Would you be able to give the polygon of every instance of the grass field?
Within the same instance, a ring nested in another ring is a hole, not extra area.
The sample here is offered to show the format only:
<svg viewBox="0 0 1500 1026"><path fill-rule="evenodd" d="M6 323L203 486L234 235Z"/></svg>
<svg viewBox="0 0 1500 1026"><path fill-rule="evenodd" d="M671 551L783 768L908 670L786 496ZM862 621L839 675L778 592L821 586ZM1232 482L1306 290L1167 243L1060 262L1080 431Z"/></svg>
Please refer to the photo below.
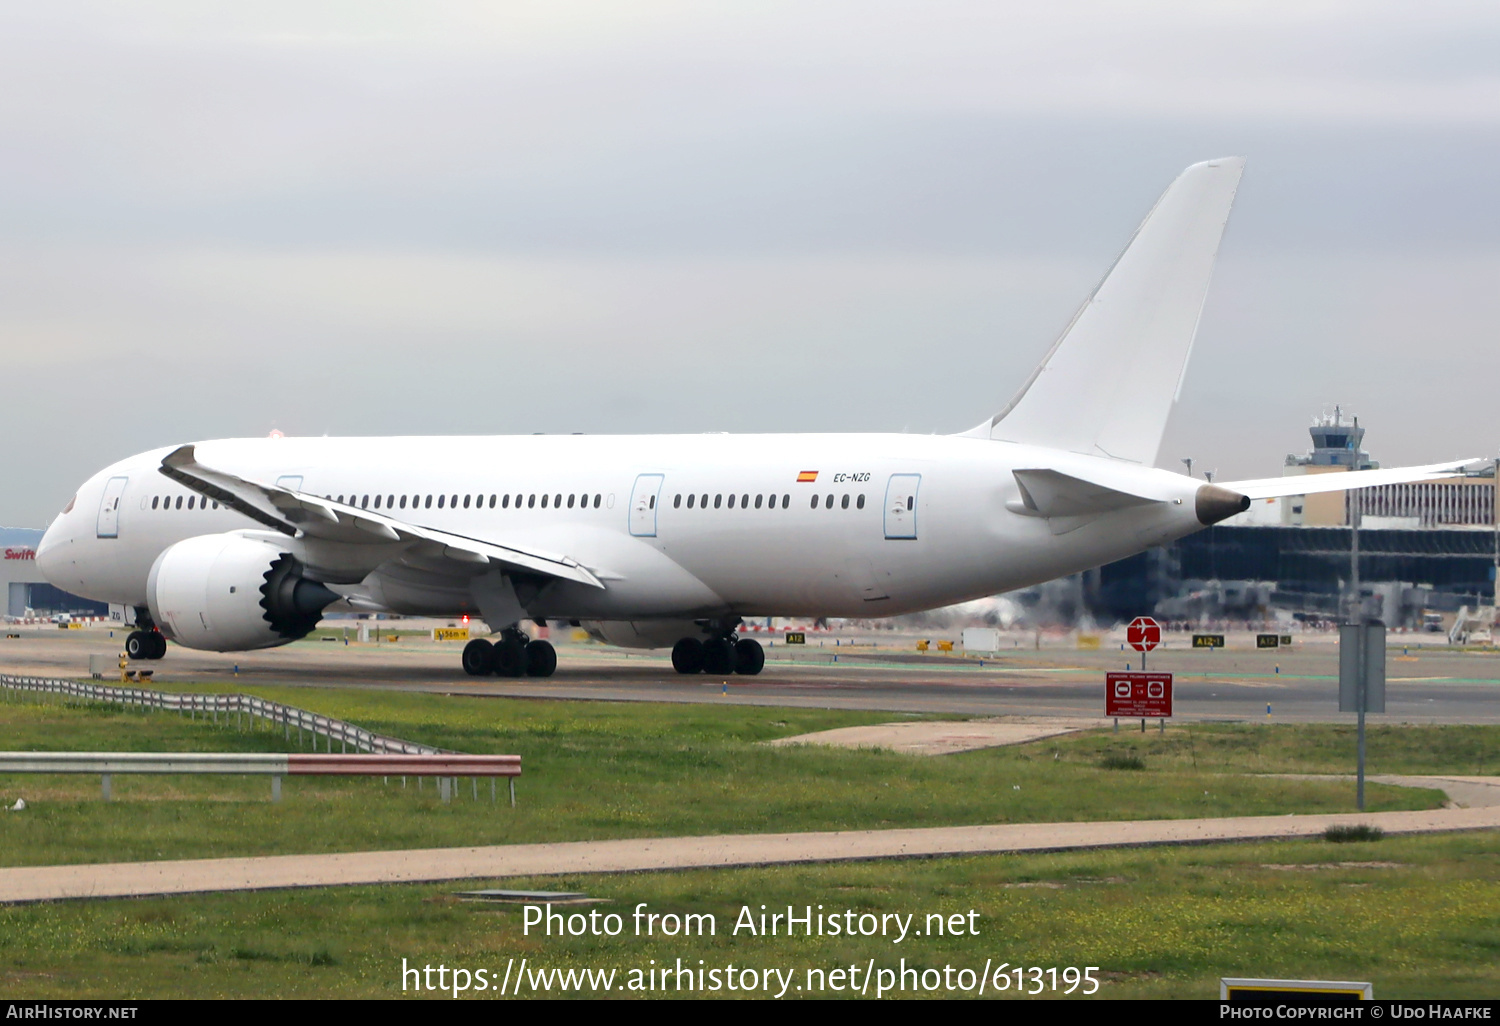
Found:
<svg viewBox="0 0 1500 1026"><path fill-rule="evenodd" d="M524 935L521 908L464 902L453 894L485 883L323 889L0 907L0 983L8 997L398 997L402 962L500 973L524 957L532 969L617 970L616 986L630 983L628 972L684 963L790 972L787 996L809 996L807 970L858 967L981 970L985 964L1098 968L1102 997L1213 997L1222 974L1373 980L1378 997L1500 996L1500 836L1493 832L1338 844L1316 841L511 880L504 887L586 891L603 903L566 909L629 915L640 901L656 912L714 914L714 937L544 937ZM285 801L272 805L264 778L115 778L116 802L100 802L97 777L0 777L0 797L27 796L26 812L0 814L0 865L728 832L1351 810L1349 784L1278 779L1265 773L1345 773L1353 760L1353 732L1329 725L1197 725L1144 734L1099 732L938 758L816 748L769 748L756 742L815 730L890 720L891 714L725 706L482 700L407 693L265 689L256 692L405 738L470 752L518 752L526 760L519 809L468 798L441 805L432 790L342 778L287 781ZM281 735L106 707L13 701L0 704L7 749L285 751ZM742 906L917 915L975 913L976 936L759 938L730 932ZM1370 772L1490 772L1500 745L1500 727L1406 727L1370 731ZM1432 807L1442 800L1435 791L1370 787L1371 809Z"/></svg>
<svg viewBox="0 0 1500 1026"><path fill-rule="evenodd" d="M498 980L511 959L527 958L531 970L615 969L617 987L629 982L628 970L660 966L777 968L794 973L787 997L806 996L806 970L869 966L983 970L983 966L1099 967L1100 997L1216 997L1220 975L1370 980L1378 998L1500 997L1500 837L1492 832L1334 845L1316 841L1106 851L503 881L501 886L586 891L604 903L558 909L621 914L626 927L619 938L525 936L522 908L460 901L452 892L484 885L409 885L0 907L0 983L8 997L400 997L402 963L486 970ZM921 929L928 913L976 913L977 936L885 938L731 936L741 906L780 908L812 904L827 912L916 913L913 929ZM718 931L711 938L634 937L629 916L639 901L657 913L713 913Z"/></svg>
<svg viewBox="0 0 1500 1026"><path fill-rule="evenodd" d="M284 802L271 804L265 778L199 777L115 777L113 803L100 802L97 777L0 777L0 798L27 797L28 811L0 819L0 866L273 853L295 853L689 834L1351 811L1354 789L1347 783L1276 779L1254 773L1346 771L1352 761L1353 737L1336 727L1198 725L1142 735L1098 733L936 758L812 747L770 748L756 742L825 728L889 720L890 714L726 706L488 700L405 693L266 689L265 696L314 708L390 734L463 751L519 753L525 759L518 810L490 803L485 784L476 803L466 781L456 802L442 806L431 788L355 777L287 780ZM276 732L243 733L170 714L129 712L106 707L12 702L0 704L6 747L25 749L277 751L287 746ZM1371 732L1371 771L1472 770L1500 738L1500 728L1425 727ZM1370 786L1371 810L1436 807L1440 792Z"/></svg>

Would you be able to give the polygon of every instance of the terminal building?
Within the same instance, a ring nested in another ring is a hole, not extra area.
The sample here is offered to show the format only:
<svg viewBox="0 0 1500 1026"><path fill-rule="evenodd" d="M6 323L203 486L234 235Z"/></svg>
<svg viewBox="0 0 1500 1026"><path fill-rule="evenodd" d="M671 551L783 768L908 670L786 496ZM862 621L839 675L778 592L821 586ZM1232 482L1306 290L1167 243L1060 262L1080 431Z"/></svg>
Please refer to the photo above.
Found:
<svg viewBox="0 0 1500 1026"><path fill-rule="evenodd" d="M108 605L72 595L49 584L38 570L35 560L36 550L44 532L40 529L0 528L0 552L4 553L0 565L0 578L4 583L7 619L45 618L60 613L67 613L76 616L108 616Z"/></svg>
<svg viewBox="0 0 1500 1026"><path fill-rule="evenodd" d="M1365 614L1395 627L1433 626L1441 613L1495 604L1495 568L1500 562L1496 478L1492 467L1435 481L1260 501L1242 514L1173 543L1084 574L1082 584L1083 602L1089 613L1102 622L1125 620L1147 612L1172 621L1332 620L1338 617L1350 585L1353 524L1358 519L1361 591ZM1311 451L1286 456L1284 474L1338 473L1379 467L1362 446L1366 430L1337 407L1313 421Z"/></svg>

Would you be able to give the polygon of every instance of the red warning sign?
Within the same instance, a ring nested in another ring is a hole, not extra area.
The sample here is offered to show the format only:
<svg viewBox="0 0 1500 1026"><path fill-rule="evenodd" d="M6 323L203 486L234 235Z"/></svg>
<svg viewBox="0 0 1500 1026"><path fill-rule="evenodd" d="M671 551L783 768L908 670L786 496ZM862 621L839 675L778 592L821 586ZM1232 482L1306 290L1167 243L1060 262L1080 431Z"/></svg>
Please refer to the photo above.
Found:
<svg viewBox="0 0 1500 1026"><path fill-rule="evenodd" d="M1161 628L1159 623L1150 617L1138 616L1127 626L1127 643L1135 650L1141 652L1149 652L1161 644Z"/></svg>
<svg viewBox="0 0 1500 1026"><path fill-rule="evenodd" d="M1111 717L1134 718L1169 718L1173 715L1172 706L1173 674L1169 673L1143 672L1111 672L1107 673L1105 715Z"/></svg>

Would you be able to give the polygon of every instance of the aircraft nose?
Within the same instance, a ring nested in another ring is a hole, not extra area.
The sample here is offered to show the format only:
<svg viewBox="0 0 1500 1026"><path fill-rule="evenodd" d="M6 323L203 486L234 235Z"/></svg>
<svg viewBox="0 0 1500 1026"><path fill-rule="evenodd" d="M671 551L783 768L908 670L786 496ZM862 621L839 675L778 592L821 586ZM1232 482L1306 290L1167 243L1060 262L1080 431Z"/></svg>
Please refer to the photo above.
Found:
<svg viewBox="0 0 1500 1026"><path fill-rule="evenodd" d="M38 570L50 581L54 582L64 560L64 554L71 540L71 530L66 513L71 511L73 503L70 502L67 511L55 519L46 529L37 547L35 560Z"/></svg>

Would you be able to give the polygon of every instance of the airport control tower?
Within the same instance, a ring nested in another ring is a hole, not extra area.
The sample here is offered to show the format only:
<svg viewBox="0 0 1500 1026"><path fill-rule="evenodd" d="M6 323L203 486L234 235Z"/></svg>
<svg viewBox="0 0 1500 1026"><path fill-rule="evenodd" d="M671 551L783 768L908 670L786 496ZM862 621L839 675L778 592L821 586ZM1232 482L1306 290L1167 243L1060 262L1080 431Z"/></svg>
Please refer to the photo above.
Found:
<svg viewBox="0 0 1500 1026"><path fill-rule="evenodd" d="M1285 460L1285 467L1340 467L1350 470L1378 469L1379 464L1360 448L1365 432L1359 424L1357 415L1346 422L1340 406L1335 405L1331 413L1325 412L1315 420L1310 430L1314 448L1304 455L1288 454Z"/></svg>

